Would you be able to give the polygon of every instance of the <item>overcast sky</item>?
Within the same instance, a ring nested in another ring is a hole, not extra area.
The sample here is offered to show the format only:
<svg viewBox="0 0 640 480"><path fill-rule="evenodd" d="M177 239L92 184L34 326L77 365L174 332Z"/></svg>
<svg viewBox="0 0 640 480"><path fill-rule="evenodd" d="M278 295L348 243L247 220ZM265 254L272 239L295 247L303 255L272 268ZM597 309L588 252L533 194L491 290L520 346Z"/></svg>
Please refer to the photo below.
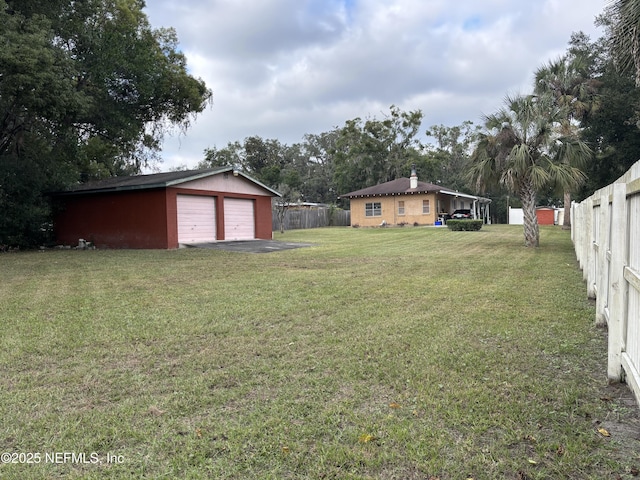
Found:
<svg viewBox="0 0 640 480"><path fill-rule="evenodd" d="M420 141L431 141L424 133L430 125L456 126L468 119L479 125L483 116L500 108L506 94L530 93L535 69L565 53L572 32L583 31L595 39L602 33L594 26L595 17L602 12L606 0L147 0L146 12L153 27L175 27L191 74L204 80L213 93L213 105L200 115L186 134L166 137L162 154L161 172L181 166L195 167L209 147L223 148L227 143L257 135L265 139L277 139L288 145L302 141L304 134L326 132L354 118L383 117L393 104L406 111L421 110L424 115Z"/></svg>

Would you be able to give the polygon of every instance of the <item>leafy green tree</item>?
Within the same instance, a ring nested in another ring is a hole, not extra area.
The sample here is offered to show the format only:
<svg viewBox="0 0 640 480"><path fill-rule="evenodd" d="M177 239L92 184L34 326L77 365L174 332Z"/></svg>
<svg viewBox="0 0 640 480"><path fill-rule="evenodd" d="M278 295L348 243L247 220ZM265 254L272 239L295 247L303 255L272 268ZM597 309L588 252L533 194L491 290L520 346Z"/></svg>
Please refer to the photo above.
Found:
<svg viewBox="0 0 640 480"><path fill-rule="evenodd" d="M172 127L186 129L195 115L206 107L211 95L204 82L187 74L185 57L178 51L176 33L170 29L152 29L143 11L143 0L0 0L0 205L6 218L0 225L0 243L33 244L42 240L33 232L41 232L50 221L46 192L74 183L108 176L135 173L155 159L165 132ZM27 172L40 172L29 177Z"/></svg>
<svg viewBox="0 0 640 480"><path fill-rule="evenodd" d="M589 60L586 56L567 53L562 57L549 62L536 70L535 75L534 93L540 95L549 93L558 105L566 110L567 117L563 122L580 121L599 108L598 88L601 83L592 76Z"/></svg>
<svg viewBox="0 0 640 480"><path fill-rule="evenodd" d="M613 182L628 170L640 157L640 136L638 132L640 104L640 89L635 88L635 71L631 69L621 71L612 49L613 25L611 16L603 15L597 19L597 24L605 28L605 35L593 41L586 35L580 32L573 34L569 45L568 54L588 59L589 76L598 83L598 106L580 119L581 132L582 138L594 149L594 159L584 168L588 178L577 194L581 198L586 198L596 190Z"/></svg>
<svg viewBox="0 0 640 480"><path fill-rule="evenodd" d="M205 159L199 163L198 168L207 168L221 166L232 166L244 170L263 183L271 188L277 188L282 182L282 176L286 161L287 146L274 139L264 139L258 136L246 137L243 144L237 142L230 142L223 149L211 148L205 150Z"/></svg>
<svg viewBox="0 0 640 480"><path fill-rule="evenodd" d="M418 111L403 112L398 107L391 105L390 114L382 120L372 119L363 122L360 118L348 120L339 132L336 142L335 166L334 177L337 188L343 193L395 179L403 175L420 154L422 147L416 136L419 130L422 118L422 112Z"/></svg>
<svg viewBox="0 0 640 480"><path fill-rule="evenodd" d="M266 140L258 136L247 137L242 144L237 141L228 143L225 147L219 149L215 147L204 150L205 158L198 164L198 168L207 168L221 166L233 166L247 172L264 183L282 193L280 189L295 193L296 198L290 201L304 200L314 202L335 203L337 199L337 190L333 182L334 172L334 159L338 129L318 134L306 134L302 142L291 145L287 145L273 139Z"/></svg>
<svg viewBox="0 0 640 480"><path fill-rule="evenodd" d="M13 44L16 36L19 44L30 36L22 25L38 24L48 42L36 52L29 52L30 56L42 57L43 52L53 51L56 61L46 71L51 79L45 83L27 72L9 72L6 78L26 88L30 79L39 83L29 91L46 101L27 106L26 113L46 122L59 121L54 127L58 130L65 128L74 133L81 147L86 148L86 162L103 162L108 168L128 163L138 168L153 158L168 127L175 125L186 129L194 114L203 110L211 94L202 81L187 74L185 56L177 50L178 41L173 29L152 29L143 11L143 0L58 0L53 2L9 1L3 15L13 18L3 36L7 43ZM106 169L112 174L118 174L117 168Z"/></svg>
<svg viewBox="0 0 640 480"><path fill-rule="evenodd" d="M605 13L610 27L611 49L617 65L622 73L632 71L635 75L635 83L636 87L640 87L640 0L613 0L609 2Z"/></svg>
<svg viewBox="0 0 640 480"><path fill-rule="evenodd" d="M640 157L640 135L638 129L638 113L640 106L640 89L634 88L635 80L632 74L620 75L610 63L601 76L602 86L600 90L601 102L601 107L583 123L584 127L583 138L593 146L595 153L594 160L588 166L586 170L588 181L581 193L581 198L586 198L596 190L613 182L627 171Z"/></svg>
<svg viewBox="0 0 640 480"><path fill-rule="evenodd" d="M534 93L541 95L546 94L551 95L555 103L564 110L566 117L560 121L563 136L581 136L581 130L578 123L598 109L600 102L597 92L600 85L599 81L590 75L589 60L587 56L572 54L568 54L560 58L550 62L537 70L535 76ZM564 199L564 214L563 227L569 229L570 225L571 190L566 189L563 193Z"/></svg>
<svg viewBox="0 0 640 480"><path fill-rule="evenodd" d="M244 151L242 145L237 141L233 142L229 142L226 147L219 149L215 147L204 149L205 159L199 163L197 168L202 168L224 167L228 166L240 168L242 166L244 157Z"/></svg>
<svg viewBox="0 0 640 480"><path fill-rule="evenodd" d="M435 148L429 149L428 155L435 160L436 165L433 179L433 183L440 183L446 187L458 190L467 190L465 174L467 164L480 127L475 125L470 121L465 121L461 125L450 127L442 125L433 125L426 131L426 135L436 140Z"/></svg>
<svg viewBox="0 0 640 480"><path fill-rule="evenodd" d="M282 165L282 152L283 146L278 140L272 139L265 140L258 136L253 136L245 139L244 144L244 150L245 154L244 163L244 168L259 179L267 183L271 186L277 186L280 182L279 176Z"/></svg>
<svg viewBox="0 0 640 480"><path fill-rule="evenodd" d="M40 15L27 18L10 9L5 2L0 0L0 138L0 155L20 155L25 145L25 138L30 134L51 134L51 131L61 130L67 114L84 110L88 103L88 98L76 89L73 80L68 74L73 68L73 63L66 54L54 45L55 37L50 20Z"/></svg>
<svg viewBox="0 0 640 480"><path fill-rule="evenodd" d="M377 180L377 169L373 165L373 159L367 157L367 153L365 147L365 140L362 126L362 122L360 118L350 120L346 121L344 126L339 131L339 135L336 141L336 154L334 159L335 177L335 182L340 193L344 193L362 188L367 185L370 185Z"/></svg>
<svg viewBox="0 0 640 480"><path fill-rule="evenodd" d="M525 246L536 248L539 244L539 232L535 209L537 193L548 186L555 184L566 188L575 187L585 179L579 166L591 156L590 148L578 138L563 136L557 127L566 117L566 112L555 103L553 98L547 95L542 96L529 95L506 98L504 107L497 112L485 117L485 125L471 159L469 177L479 191L484 191L491 185L500 184L519 197L523 205Z"/></svg>
<svg viewBox="0 0 640 480"><path fill-rule="evenodd" d="M336 203L338 194L334 179L334 158L336 151L336 142L339 134L337 128L330 131L317 134L306 134L300 146L301 150L301 155L304 160L301 164L301 184L299 189L306 200L331 204Z"/></svg>
<svg viewBox="0 0 640 480"><path fill-rule="evenodd" d="M387 162L387 181L397 178L403 175L407 168L415 159L416 155L422 148L422 144L416 137L420 128L423 116L420 110L406 112L402 111L396 106L392 105L388 116L380 122L382 128L379 129L381 135L380 139L384 148L388 151Z"/></svg>

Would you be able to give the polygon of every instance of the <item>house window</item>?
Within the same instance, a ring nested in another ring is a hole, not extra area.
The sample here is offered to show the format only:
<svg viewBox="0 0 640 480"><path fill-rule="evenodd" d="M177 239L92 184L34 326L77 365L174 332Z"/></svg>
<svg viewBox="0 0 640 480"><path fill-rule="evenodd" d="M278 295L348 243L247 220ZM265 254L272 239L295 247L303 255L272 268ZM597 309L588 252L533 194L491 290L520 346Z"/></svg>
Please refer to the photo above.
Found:
<svg viewBox="0 0 640 480"><path fill-rule="evenodd" d="M405 215L405 202L403 201L399 201L398 204L398 215Z"/></svg>
<svg viewBox="0 0 640 480"><path fill-rule="evenodd" d="M366 217L370 217L381 216L381 203L379 202L372 202L370 203L366 203L365 206L365 215Z"/></svg>
<svg viewBox="0 0 640 480"><path fill-rule="evenodd" d="M425 214L430 214L430 201L428 198L427 200L423 200L422 205L422 213Z"/></svg>

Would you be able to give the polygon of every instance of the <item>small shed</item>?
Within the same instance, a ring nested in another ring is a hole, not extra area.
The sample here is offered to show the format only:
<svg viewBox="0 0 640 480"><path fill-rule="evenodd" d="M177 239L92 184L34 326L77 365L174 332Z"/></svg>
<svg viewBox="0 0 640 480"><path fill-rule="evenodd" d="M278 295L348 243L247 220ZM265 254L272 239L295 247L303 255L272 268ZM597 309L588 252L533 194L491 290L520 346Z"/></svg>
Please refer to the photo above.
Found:
<svg viewBox="0 0 640 480"><path fill-rule="evenodd" d="M536 212L537 220L539 225L554 225L556 217L556 209L552 207L537 207Z"/></svg>
<svg viewBox="0 0 640 480"><path fill-rule="evenodd" d="M229 166L211 169L171 172L146 175L110 178L103 181L80 184L66 191L54 193L54 229L57 242L61 244L77 244L79 238L91 242L98 247L170 249L185 245L230 240L272 239L271 198L280 194L247 175Z"/></svg>

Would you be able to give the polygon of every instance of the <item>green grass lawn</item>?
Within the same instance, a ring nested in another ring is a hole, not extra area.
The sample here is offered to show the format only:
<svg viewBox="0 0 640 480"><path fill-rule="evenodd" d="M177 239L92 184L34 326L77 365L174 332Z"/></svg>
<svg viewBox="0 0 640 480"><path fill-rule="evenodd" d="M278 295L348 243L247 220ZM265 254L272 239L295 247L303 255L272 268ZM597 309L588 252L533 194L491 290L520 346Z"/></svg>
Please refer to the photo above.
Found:
<svg viewBox="0 0 640 480"><path fill-rule="evenodd" d="M315 247L264 254L188 249L173 251L51 251L0 255L2 286L0 290L0 452L32 453L32 464L0 463L0 479L78 478L353 479L578 479L629 478L640 463L637 447L598 432L606 420L626 413L610 396L606 376L606 332L594 327L594 312L575 260L568 231L542 227L540 249L524 249L521 227L489 226L476 233L430 228L360 229L336 228L286 232L275 239L314 243Z"/></svg>

